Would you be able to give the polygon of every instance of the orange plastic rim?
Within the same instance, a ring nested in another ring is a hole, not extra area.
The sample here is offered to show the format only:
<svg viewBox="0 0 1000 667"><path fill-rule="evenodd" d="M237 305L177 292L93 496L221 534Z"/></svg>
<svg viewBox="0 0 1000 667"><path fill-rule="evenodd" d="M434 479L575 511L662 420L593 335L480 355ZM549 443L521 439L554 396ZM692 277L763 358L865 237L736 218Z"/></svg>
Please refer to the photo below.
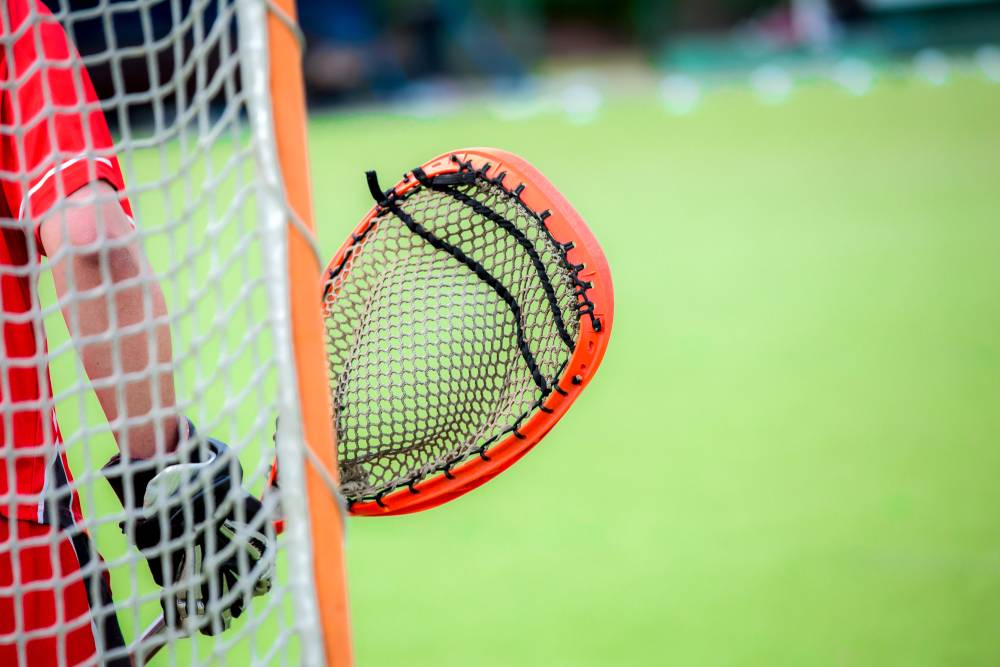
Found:
<svg viewBox="0 0 1000 667"><path fill-rule="evenodd" d="M384 516L404 514L430 509L454 499L485 483L509 467L527 453L551 430L592 379L606 351L613 324L613 289L609 266L600 245L583 220L562 194L534 167L521 157L496 148L469 148L447 152L420 166L428 177L457 172L461 167L460 162L469 163L478 170L489 164L486 175L492 179L505 171L504 186L511 190L521 185L520 200L531 210L539 214L550 211L544 222L555 240L563 244L573 242L566 259L571 263L585 266L578 277L591 284L586 295L594 305L593 315L600 324L595 330L590 317L581 314L579 333L575 349L555 387L538 410L521 425L518 432L498 441L487 450L488 459L475 455L450 470L450 475L438 473L414 484L388 493L377 502L373 500L357 501L350 506L350 514L364 516ZM421 185L410 171L393 188L398 196ZM373 206L353 232L359 237L379 214L379 206ZM353 241L350 237L329 264L328 272L341 264Z"/></svg>

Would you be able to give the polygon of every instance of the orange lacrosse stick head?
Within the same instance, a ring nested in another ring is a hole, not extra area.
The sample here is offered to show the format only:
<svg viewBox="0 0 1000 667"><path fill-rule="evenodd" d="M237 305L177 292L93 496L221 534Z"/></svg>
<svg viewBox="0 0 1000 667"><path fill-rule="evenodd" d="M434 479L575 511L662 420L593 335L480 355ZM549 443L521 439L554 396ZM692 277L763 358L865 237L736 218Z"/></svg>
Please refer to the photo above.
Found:
<svg viewBox="0 0 1000 667"><path fill-rule="evenodd" d="M383 516L415 512L441 505L487 482L521 458L551 430L593 378L607 347L613 324L613 289L609 266L599 243L571 204L536 168L515 154L492 148L470 148L446 152L409 172L389 190L382 191L371 174L368 182L377 201L330 263L326 273L324 305L342 487L351 514ZM474 354L490 349L490 369L458 364L420 349L420 354L394 354L391 331L401 340L439 334L448 348ZM440 334L432 318L442 312L460 312L449 320L463 328L465 318L478 317L478 328ZM448 387L466 397L450 401L414 383L437 372L435 388ZM443 404L433 428L421 428L422 403ZM407 294L422 304L429 325L422 329L417 316L407 310ZM496 323L495 341L489 341L483 322ZM471 418L462 409L474 402L478 411ZM493 412L480 408L492 399L499 405ZM380 310L371 304L380 299L392 306ZM366 384L355 381L351 374L364 373ZM442 296L444 282L457 284ZM380 366L389 379L377 381ZM360 340L378 337L377 345Z"/></svg>

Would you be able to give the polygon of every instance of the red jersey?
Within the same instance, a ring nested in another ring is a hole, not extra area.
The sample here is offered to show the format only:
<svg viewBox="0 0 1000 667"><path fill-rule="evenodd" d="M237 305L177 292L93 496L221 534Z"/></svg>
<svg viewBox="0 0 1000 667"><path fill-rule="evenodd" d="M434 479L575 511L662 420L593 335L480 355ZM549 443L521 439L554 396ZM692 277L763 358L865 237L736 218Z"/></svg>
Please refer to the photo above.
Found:
<svg viewBox="0 0 1000 667"><path fill-rule="evenodd" d="M3 0L0 4L0 325L2 329L0 371L0 515L45 523L62 523L79 518L79 502L69 484L71 479L55 417L43 325L36 289L44 252L38 236L39 220L67 195L96 180L104 180L120 191L124 185L110 133L85 67L63 29L40 0ZM130 204L122 197L122 207L131 216Z"/></svg>

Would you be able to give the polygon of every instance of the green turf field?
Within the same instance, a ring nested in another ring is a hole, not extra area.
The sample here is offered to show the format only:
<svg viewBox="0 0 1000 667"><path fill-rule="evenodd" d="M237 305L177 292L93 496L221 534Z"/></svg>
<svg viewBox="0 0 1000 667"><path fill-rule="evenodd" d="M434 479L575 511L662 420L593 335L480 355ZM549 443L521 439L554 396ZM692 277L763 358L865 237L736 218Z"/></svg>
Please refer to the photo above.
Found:
<svg viewBox="0 0 1000 667"><path fill-rule="evenodd" d="M471 112L433 121L375 115L315 120L310 131L322 245L333 252L367 202L360 171L372 164L389 176L451 146L493 144L528 156L573 201L605 246L616 280L617 312L611 347L591 388L548 439L515 469L458 503L420 516L352 522L348 549L358 658L361 665L444 665L985 664L1000 662L1000 539L996 510L1000 503L1000 197L1000 87L970 81L936 89L916 82L884 82L862 99L823 86L800 89L784 106L763 106L748 92L719 92L689 117L671 117L645 98L611 103L594 124L572 127L555 114L514 123Z"/></svg>
<svg viewBox="0 0 1000 667"><path fill-rule="evenodd" d="M591 387L543 444L510 472L454 504L414 517L351 520L347 544L357 664L379 666L840 665L995 664L1000 661L1000 532L998 526L1000 447L1000 87L967 76L940 88L905 79L880 81L871 94L857 98L822 84L803 86L783 105L764 105L742 88L714 92L689 116L671 116L651 96L611 100L593 123L575 126L556 113L503 121L477 106L429 119L377 111L314 117L310 128L315 204L324 254L332 254L370 203L362 170L376 166L384 182L441 151L469 145L496 145L528 157L573 201L605 246L616 281L616 327L604 365ZM247 423L256 418L253 401L246 401Z"/></svg>

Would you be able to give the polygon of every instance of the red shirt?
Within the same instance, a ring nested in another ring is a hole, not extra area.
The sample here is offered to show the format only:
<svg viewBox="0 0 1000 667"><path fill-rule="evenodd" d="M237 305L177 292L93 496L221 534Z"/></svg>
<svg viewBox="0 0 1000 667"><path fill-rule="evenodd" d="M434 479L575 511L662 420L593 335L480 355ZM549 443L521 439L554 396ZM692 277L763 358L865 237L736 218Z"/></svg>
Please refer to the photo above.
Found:
<svg viewBox="0 0 1000 667"><path fill-rule="evenodd" d="M96 180L104 180L120 191L124 185L110 134L85 67L60 24L39 0L3 0L0 4L0 325L3 331L0 365L0 514L47 523L63 523L80 517L79 502L70 484L71 479L55 417L43 325L37 302L36 279L45 268L40 257L45 253L38 236L39 220L67 195ZM130 204L122 197L122 207L131 216Z"/></svg>

